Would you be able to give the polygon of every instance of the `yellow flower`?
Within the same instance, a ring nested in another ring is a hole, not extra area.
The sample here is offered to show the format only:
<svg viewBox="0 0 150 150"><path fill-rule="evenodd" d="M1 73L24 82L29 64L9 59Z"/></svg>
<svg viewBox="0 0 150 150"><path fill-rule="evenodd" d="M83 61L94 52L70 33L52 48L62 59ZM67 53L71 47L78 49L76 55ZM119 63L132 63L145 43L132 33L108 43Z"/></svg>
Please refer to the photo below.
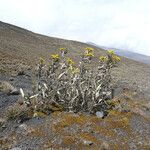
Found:
<svg viewBox="0 0 150 150"><path fill-rule="evenodd" d="M63 51L67 50L67 48L61 48L58 50Z"/></svg>
<svg viewBox="0 0 150 150"><path fill-rule="evenodd" d="M80 72L80 69L78 68L72 67L71 65L70 70L72 74L75 74Z"/></svg>
<svg viewBox="0 0 150 150"><path fill-rule="evenodd" d="M115 55L112 57L114 61L118 62L122 60L121 59L119 56Z"/></svg>
<svg viewBox="0 0 150 150"><path fill-rule="evenodd" d="M69 65L73 65L74 63L74 62L70 57L69 59L68 57L67 62Z"/></svg>
<svg viewBox="0 0 150 150"><path fill-rule="evenodd" d="M85 56L88 57L94 57L94 54L91 52L87 53L85 53Z"/></svg>
<svg viewBox="0 0 150 150"><path fill-rule="evenodd" d="M94 50L94 49L90 47L86 47L86 49L88 52L89 53L93 52Z"/></svg>
<svg viewBox="0 0 150 150"><path fill-rule="evenodd" d="M73 72L71 73L79 73L80 72L79 68L74 68Z"/></svg>
<svg viewBox="0 0 150 150"><path fill-rule="evenodd" d="M108 54L114 55L116 53L112 50L110 50L109 49Z"/></svg>
<svg viewBox="0 0 150 150"><path fill-rule="evenodd" d="M109 59L105 56L100 56L99 59L103 62L107 61Z"/></svg>
<svg viewBox="0 0 150 150"><path fill-rule="evenodd" d="M43 65L45 64L45 60L41 57L40 58L40 64Z"/></svg>
<svg viewBox="0 0 150 150"><path fill-rule="evenodd" d="M54 61L58 61L59 59L59 55L57 54L52 54L51 57Z"/></svg>
<svg viewBox="0 0 150 150"><path fill-rule="evenodd" d="M60 48L59 50L62 52L64 52L65 55L67 52L67 48Z"/></svg>

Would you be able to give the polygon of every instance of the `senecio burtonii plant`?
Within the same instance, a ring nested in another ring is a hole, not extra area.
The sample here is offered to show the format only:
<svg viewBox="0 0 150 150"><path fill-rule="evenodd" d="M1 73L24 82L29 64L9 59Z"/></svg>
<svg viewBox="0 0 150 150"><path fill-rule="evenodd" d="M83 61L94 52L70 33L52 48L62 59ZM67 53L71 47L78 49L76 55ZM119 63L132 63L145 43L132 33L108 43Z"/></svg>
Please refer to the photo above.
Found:
<svg viewBox="0 0 150 150"><path fill-rule="evenodd" d="M113 97L112 80L111 76L110 71L120 61L120 57L117 56L112 50L108 51L106 56L99 56L99 62L96 68L92 69L91 65L94 55L94 49L90 47L87 47L81 56L81 60L77 66L74 61L66 56L68 52L67 48L60 48L60 54L52 54L50 60L50 64L46 65L44 58L40 58L37 71L37 84L36 84L32 95L25 96L22 90L22 94L24 98L24 102L27 106L34 105L35 110L41 107L45 108L51 104L54 104L61 107L66 111L81 112L86 112L95 113L96 111L100 111L107 112L111 107L110 102Z"/></svg>

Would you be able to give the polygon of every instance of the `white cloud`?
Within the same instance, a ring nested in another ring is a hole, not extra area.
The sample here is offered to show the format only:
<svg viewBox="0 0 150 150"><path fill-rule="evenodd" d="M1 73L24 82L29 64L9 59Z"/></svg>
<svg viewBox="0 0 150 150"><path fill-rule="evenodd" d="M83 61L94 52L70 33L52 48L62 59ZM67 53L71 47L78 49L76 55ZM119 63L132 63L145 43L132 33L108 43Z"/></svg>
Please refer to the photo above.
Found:
<svg viewBox="0 0 150 150"><path fill-rule="evenodd" d="M42 34L64 38L77 40L82 41L91 41L104 46L128 49L141 53L145 54L150 55L150 44L149 40L150 30L150 10L149 8L150 4L150 0L0 0L0 20L6 22L14 24Z"/></svg>

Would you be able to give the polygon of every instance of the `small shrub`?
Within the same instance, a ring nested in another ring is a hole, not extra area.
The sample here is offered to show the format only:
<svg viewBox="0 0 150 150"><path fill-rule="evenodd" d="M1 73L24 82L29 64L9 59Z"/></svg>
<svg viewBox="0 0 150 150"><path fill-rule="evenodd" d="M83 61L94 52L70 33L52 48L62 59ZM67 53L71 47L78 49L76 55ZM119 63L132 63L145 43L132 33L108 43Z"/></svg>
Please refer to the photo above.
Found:
<svg viewBox="0 0 150 150"><path fill-rule="evenodd" d="M8 82L6 81L0 81L0 92L4 92L4 93L8 94L14 90L16 89Z"/></svg>
<svg viewBox="0 0 150 150"><path fill-rule="evenodd" d="M7 109L5 114L8 121L9 120L16 120L22 122L29 119L33 117L33 110L30 106L30 108L28 108L24 106L20 106L19 104L14 104L16 105L11 106Z"/></svg>
<svg viewBox="0 0 150 150"><path fill-rule="evenodd" d="M87 47L81 57L79 64L77 64L70 58L66 57L68 50L65 48L60 48L60 54L52 54L50 58L51 59L49 65L46 65L45 59L40 58L37 71L37 84L34 85L34 91L30 94L27 95L21 92L24 99L24 104L28 107L33 107L37 111L50 111L52 104L55 105L62 110L77 112L81 111L93 113L97 111L101 111L105 112L112 107L110 101L113 97L113 87L111 75L111 69L116 66L120 59L117 55L115 55L114 51L108 51L107 56L100 56L99 63L96 68L89 67L92 63L94 55L94 48Z"/></svg>

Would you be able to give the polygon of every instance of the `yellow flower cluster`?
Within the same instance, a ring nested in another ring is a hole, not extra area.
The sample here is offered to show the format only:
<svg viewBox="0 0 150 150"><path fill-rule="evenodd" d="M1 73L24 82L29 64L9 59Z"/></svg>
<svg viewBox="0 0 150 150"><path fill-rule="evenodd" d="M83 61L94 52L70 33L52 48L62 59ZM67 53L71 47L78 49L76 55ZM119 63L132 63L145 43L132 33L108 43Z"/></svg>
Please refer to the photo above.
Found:
<svg viewBox="0 0 150 150"><path fill-rule="evenodd" d="M87 57L91 58L94 57L93 50L94 52L94 49L90 47L86 47L86 51L84 55Z"/></svg>
<svg viewBox="0 0 150 150"><path fill-rule="evenodd" d="M109 49L108 54L113 55L116 53L112 50L110 50Z"/></svg>
<svg viewBox="0 0 150 150"><path fill-rule="evenodd" d="M40 58L40 64L43 65L45 64L45 60L41 57Z"/></svg>
<svg viewBox="0 0 150 150"><path fill-rule="evenodd" d="M86 47L86 51L87 49L88 53L92 53L94 50L94 49L90 47Z"/></svg>
<svg viewBox="0 0 150 150"><path fill-rule="evenodd" d="M122 60L121 59L119 56L115 55L112 56L112 57L114 61L118 62Z"/></svg>
<svg viewBox="0 0 150 150"><path fill-rule="evenodd" d="M60 48L58 49L62 52L60 53L64 52L66 55L67 51L67 48Z"/></svg>
<svg viewBox="0 0 150 150"><path fill-rule="evenodd" d="M121 61L121 58L115 54L116 53L112 50L110 50L109 49L108 54L110 54L112 58L115 63Z"/></svg>
<svg viewBox="0 0 150 150"><path fill-rule="evenodd" d="M94 57L94 54L90 52L91 53L85 53L85 56L90 57Z"/></svg>
<svg viewBox="0 0 150 150"><path fill-rule="evenodd" d="M72 67L71 65L70 70L72 74L75 74L80 72L80 69L75 67Z"/></svg>
<svg viewBox="0 0 150 150"><path fill-rule="evenodd" d="M60 57L59 56L58 54L52 54L51 57L54 61L58 61Z"/></svg>
<svg viewBox="0 0 150 150"><path fill-rule="evenodd" d="M110 60L114 63L116 63L122 60L121 59L119 56L117 56L113 50L110 50L109 49L108 54L112 59ZM100 56L99 58L101 62L107 62L109 59L109 57L107 56Z"/></svg>
<svg viewBox="0 0 150 150"><path fill-rule="evenodd" d="M104 56L100 56L99 59L103 62L104 62L108 61L108 57Z"/></svg>
<svg viewBox="0 0 150 150"><path fill-rule="evenodd" d="M68 57L67 62L69 65L73 65L74 63L74 62L70 57L69 59Z"/></svg>

